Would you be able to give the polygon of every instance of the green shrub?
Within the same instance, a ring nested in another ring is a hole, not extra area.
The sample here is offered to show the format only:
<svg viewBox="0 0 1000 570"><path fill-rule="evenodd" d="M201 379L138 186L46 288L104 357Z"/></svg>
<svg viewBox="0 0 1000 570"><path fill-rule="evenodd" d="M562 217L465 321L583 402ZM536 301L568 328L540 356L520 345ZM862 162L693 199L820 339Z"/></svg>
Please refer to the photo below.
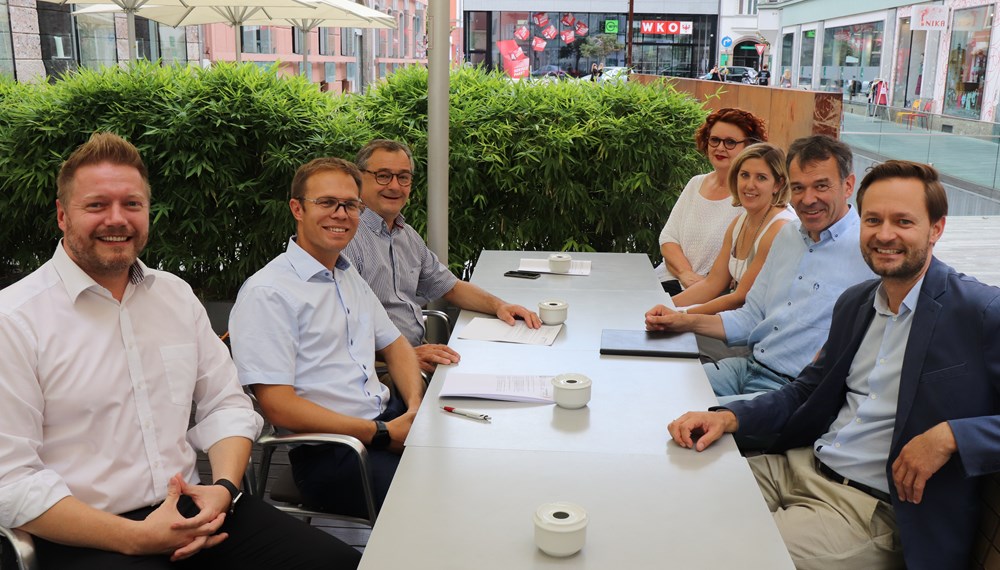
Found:
<svg viewBox="0 0 1000 570"><path fill-rule="evenodd" d="M137 64L125 69L81 70L50 84L0 83L0 275L30 271L50 257L60 234L54 220L55 181L60 162L95 130L111 130L137 145L149 167L153 192L151 240L142 258L150 265L180 274L208 299L233 297L244 280L282 250L294 226L287 208L288 190L295 168L314 157L328 155L351 158L366 141L375 136L403 140L412 145L418 165L411 202L404 213L420 232L426 225L427 71L416 66L399 71L365 95L331 97L300 77L278 78L276 70L247 65L221 65L208 69ZM450 257L455 271L470 267L481 249L552 249L645 252L657 256L657 234L680 190L692 175L707 170L707 162L694 150L693 133L705 115L699 104L663 87L568 82L548 84L509 82L501 75L466 67L451 74Z"/></svg>

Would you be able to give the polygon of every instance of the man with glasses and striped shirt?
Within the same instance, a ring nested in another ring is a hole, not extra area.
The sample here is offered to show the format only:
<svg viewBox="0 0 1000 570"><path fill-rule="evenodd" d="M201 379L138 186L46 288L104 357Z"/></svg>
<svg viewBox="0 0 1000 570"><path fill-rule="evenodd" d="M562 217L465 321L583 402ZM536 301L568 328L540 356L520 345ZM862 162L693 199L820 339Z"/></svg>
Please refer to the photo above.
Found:
<svg viewBox="0 0 1000 570"><path fill-rule="evenodd" d="M494 315L512 326L519 317L532 329L542 325L537 315L523 306L508 303L475 285L457 279L427 246L419 234L407 223L401 213L410 195L414 167L411 151L404 143L376 138L358 152L355 162L362 173L362 198L367 208L361 215L358 232L343 252L370 286L404 337L415 347L421 369L430 374L438 364L458 363L459 355L446 345L424 343L425 331L421 307L428 302L441 298L460 308Z"/></svg>

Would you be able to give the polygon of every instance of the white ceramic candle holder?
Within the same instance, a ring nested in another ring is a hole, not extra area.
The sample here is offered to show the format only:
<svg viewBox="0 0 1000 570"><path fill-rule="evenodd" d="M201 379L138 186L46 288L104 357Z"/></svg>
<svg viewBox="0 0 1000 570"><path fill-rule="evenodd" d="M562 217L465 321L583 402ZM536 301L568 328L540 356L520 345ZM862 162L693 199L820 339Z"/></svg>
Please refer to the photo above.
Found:
<svg viewBox="0 0 1000 570"><path fill-rule="evenodd" d="M592 387L592 381L586 376L582 374L572 373L567 373L558 375L552 378L553 390L553 396L556 404L562 408L573 409L583 408L590 402Z"/></svg>
<svg viewBox="0 0 1000 570"><path fill-rule="evenodd" d="M569 502L555 502L544 504L538 507L534 515L535 541L537 547L550 556L561 557L571 556L581 550L585 543L588 518L586 511L580 506Z"/></svg>
<svg viewBox="0 0 1000 570"><path fill-rule="evenodd" d="M539 316L542 322L547 325L556 325L564 323L568 315L568 304L560 300L547 300L539 303L538 307L539 311Z"/></svg>
<svg viewBox="0 0 1000 570"><path fill-rule="evenodd" d="M568 273L570 269L572 259L569 254L561 253L550 254L548 258L549 270L555 273Z"/></svg>

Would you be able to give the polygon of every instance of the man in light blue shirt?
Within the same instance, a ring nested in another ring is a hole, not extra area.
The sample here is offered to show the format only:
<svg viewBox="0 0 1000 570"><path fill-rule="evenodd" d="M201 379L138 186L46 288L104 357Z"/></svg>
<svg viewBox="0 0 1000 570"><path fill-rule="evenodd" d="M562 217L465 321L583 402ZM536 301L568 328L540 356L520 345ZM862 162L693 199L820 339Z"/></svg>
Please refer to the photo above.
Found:
<svg viewBox="0 0 1000 570"><path fill-rule="evenodd" d="M414 350L396 328L369 287L341 252L356 232L363 205L359 198L361 174L353 164L334 157L313 160L299 169L292 183L290 209L296 220L296 235L289 240L287 250L251 277L241 288L230 318L232 351L242 385L251 386L268 421L287 432L318 432L344 434L358 438L368 447L377 505L381 505L395 471L404 442L424 391ZM300 446L289 453L296 482L309 504L348 514L365 514L357 468L349 454L332 445ZM398 396L393 397L374 372L377 350L395 380Z"/></svg>
<svg viewBox="0 0 1000 570"><path fill-rule="evenodd" d="M799 217L799 224L788 224L776 237L769 256L741 308L714 315L680 314L659 304L646 314L647 329L653 330L691 331L726 341L730 346L748 345L752 352L748 357L728 358L704 367L720 403L747 398L778 388L792 380L817 354L828 334L833 306L840 294L850 286L875 276L861 257L859 245L859 218L847 203L854 189L855 178L852 172L852 154L849 147L828 137L819 135L796 140L790 147L787 159L792 196L791 203Z"/></svg>

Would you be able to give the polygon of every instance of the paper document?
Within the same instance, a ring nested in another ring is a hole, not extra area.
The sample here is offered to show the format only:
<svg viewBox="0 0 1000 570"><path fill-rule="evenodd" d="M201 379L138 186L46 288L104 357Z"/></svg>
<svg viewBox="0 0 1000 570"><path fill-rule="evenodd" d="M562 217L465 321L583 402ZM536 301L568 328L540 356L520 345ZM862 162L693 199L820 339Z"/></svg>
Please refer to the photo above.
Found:
<svg viewBox="0 0 1000 570"><path fill-rule="evenodd" d="M467 397L519 402L534 402L549 403L553 402L552 376L476 374L451 372L446 377L440 393L440 397Z"/></svg>
<svg viewBox="0 0 1000 570"><path fill-rule="evenodd" d="M530 329L524 322L519 320L512 327L499 319L476 317L459 332L458 338L462 339L491 341L551 346L561 330L562 325L543 325L538 329Z"/></svg>
<svg viewBox="0 0 1000 570"><path fill-rule="evenodd" d="M549 269L549 263L547 259L535 259L521 258L518 269L524 271L532 271L542 273L556 273ZM565 275L590 275L592 262L589 260L571 260L569 273L562 273Z"/></svg>

